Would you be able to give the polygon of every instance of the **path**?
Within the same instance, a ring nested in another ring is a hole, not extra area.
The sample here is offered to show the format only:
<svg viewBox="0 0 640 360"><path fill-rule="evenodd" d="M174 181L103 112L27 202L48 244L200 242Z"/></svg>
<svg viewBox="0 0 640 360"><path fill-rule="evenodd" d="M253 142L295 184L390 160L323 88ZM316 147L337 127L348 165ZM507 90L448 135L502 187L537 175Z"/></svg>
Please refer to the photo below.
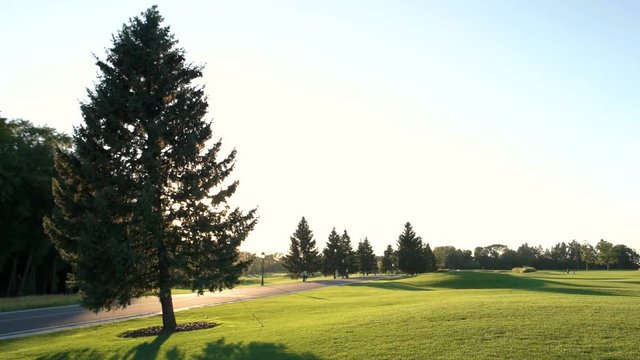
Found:
<svg viewBox="0 0 640 360"><path fill-rule="evenodd" d="M126 308L96 313L87 310L78 305L44 308L0 313L0 340L26 336L110 322L122 321L134 318L153 316L161 312L160 304L157 297L147 297L133 300L132 304ZM206 293L201 296L194 294L173 295L174 311L181 311L199 307L210 306L293 293L330 286L342 285L386 278L382 276L370 276L368 277L339 280L324 280L272 285L237 288L215 293Z"/></svg>

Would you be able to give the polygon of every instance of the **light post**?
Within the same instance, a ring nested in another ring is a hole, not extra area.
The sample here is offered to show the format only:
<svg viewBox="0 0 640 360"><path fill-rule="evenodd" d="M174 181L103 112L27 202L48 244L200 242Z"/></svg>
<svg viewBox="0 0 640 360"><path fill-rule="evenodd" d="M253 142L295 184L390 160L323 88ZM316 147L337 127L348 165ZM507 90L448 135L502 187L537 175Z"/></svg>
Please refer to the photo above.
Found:
<svg viewBox="0 0 640 360"><path fill-rule="evenodd" d="M263 251L261 254L261 286L264 286L264 264L265 254Z"/></svg>

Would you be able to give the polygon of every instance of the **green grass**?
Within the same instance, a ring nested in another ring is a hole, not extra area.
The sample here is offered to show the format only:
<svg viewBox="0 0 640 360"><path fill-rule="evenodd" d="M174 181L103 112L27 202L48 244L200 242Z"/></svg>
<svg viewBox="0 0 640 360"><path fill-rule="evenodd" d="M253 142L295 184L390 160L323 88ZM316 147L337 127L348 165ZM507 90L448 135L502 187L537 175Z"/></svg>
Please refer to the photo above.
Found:
<svg viewBox="0 0 640 360"><path fill-rule="evenodd" d="M155 317L0 342L1 359L71 359L80 358L103 359L306 359L459 359L637 359L640 353L640 343L637 339L640 329L640 271L595 271L572 274L543 271L526 274L506 272L468 272L462 271L328 288L294 294L177 313L178 322L215 321L221 325L215 328L161 337L126 339L116 336L126 330L160 324L160 319Z"/></svg>
<svg viewBox="0 0 640 360"><path fill-rule="evenodd" d="M80 299L79 295L75 294L69 295L38 295L7 298L0 298L0 312L4 312L21 310L46 307L71 305L79 303Z"/></svg>

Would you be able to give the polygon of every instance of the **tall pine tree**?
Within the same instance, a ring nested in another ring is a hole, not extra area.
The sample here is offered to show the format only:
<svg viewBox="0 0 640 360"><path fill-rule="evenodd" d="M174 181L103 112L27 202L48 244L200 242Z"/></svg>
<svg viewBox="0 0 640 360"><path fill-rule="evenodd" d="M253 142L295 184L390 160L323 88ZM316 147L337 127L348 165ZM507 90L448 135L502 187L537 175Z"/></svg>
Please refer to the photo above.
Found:
<svg viewBox="0 0 640 360"><path fill-rule="evenodd" d="M357 254L359 270L363 275L367 275L377 269L377 264L375 255L372 247L370 243L366 237L363 241L359 242L357 250Z"/></svg>
<svg viewBox="0 0 640 360"><path fill-rule="evenodd" d="M397 245L398 249L397 253L398 259L398 268L402 271L408 274L417 274L425 271L427 265L424 256L424 251L421 238L417 236L413 229L411 224L407 222L404 227L403 233L399 237Z"/></svg>
<svg viewBox="0 0 640 360"><path fill-rule="evenodd" d="M395 251L393 249L391 245L388 245L383 255L381 270L382 272L387 273L393 272L396 261Z"/></svg>
<svg viewBox="0 0 640 360"><path fill-rule="evenodd" d="M432 272L436 270L437 270L436 259L434 254L428 243L424 246L423 253L423 255L425 263L424 271L427 272Z"/></svg>
<svg viewBox="0 0 640 360"><path fill-rule="evenodd" d="M339 267L339 263L341 262L340 256L341 242L341 238L336 231L335 226L331 231L328 237L328 240L323 251L323 271L324 275L333 275L335 280Z"/></svg>
<svg viewBox="0 0 640 360"><path fill-rule="evenodd" d="M58 152L56 158L57 180L52 184L57 208L52 217L45 220L45 229L66 259L70 261L83 296L83 304L94 311L126 306L132 299L153 291L158 294L162 308L163 332L173 332L176 326L171 295L172 286L189 284L197 292L221 290L235 285L247 263L239 260L239 246L256 224L255 209L245 213L239 209L230 209L226 200L236 192L238 182L225 182L234 168L236 151L217 161L221 146L221 141L210 143L212 135L211 122L204 119L208 107L203 87L194 84L202 75L202 68L186 62L184 49L180 48L168 28L161 25L163 19L156 8L152 7L125 25L113 38L113 47L107 50L106 59L97 61L100 73L94 90L88 90L88 100L81 107L84 124L74 129L74 152Z"/></svg>
<svg viewBox="0 0 640 360"><path fill-rule="evenodd" d="M292 278L296 278L304 272L312 273L318 270L320 265L319 253L316 246L316 242L313 238L313 234L306 219L303 216L298 225L296 230L290 239L291 243L289 252L285 257L283 261L283 265L288 271Z"/></svg>
<svg viewBox="0 0 640 360"><path fill-rule="evenodd" d="M341 277L349 279L349 273L354 273L358 271L358 265L356 255L353 249L351 242L350 237L345 229L342 236L340 238L340 244L337 255L338 259L338 271Z"/></svg>
<svg viewBox="0 0 640 360"><path fill-rule="evenodd" d="M308 223L303 216L294 235L299 239L301 259L301 266L300 268L301 272L313 273L319 270L320 266L320 258L319 251L316 245L316 241L313 237L313 233L309 227Z"/></svg>

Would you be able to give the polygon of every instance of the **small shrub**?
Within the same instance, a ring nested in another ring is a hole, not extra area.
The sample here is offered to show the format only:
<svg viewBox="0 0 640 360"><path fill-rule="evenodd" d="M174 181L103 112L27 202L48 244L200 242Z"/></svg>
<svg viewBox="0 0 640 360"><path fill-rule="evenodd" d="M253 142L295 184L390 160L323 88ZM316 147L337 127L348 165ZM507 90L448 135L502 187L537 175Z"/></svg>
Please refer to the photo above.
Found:
<svg viewBox="0 0 640 360"><path fill-rule="evenodd" d="M441 269L437 269L436 272L441 273L445 273L450 272L450 269L445 269L439 268Z"/></svg>
<svg viewBox="0 0 640 360"><path fill-rule="evenodd" d="M536 268L527 266L523 266L525 267L514 267L512 270L512 272L519 273L527 273L536 272L537 270Z"/></svg>

